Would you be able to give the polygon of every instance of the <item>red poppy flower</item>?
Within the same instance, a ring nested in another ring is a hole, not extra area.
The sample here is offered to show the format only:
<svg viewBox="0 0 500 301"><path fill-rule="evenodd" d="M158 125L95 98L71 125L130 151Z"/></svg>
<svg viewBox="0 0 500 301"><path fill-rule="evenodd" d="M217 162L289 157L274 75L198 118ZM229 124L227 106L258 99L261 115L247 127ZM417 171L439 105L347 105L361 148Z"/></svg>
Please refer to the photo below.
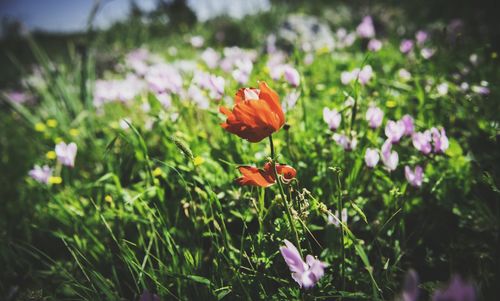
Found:
<svg viewBox="0 0 500 301"><path fill-rule="evenodd" d="M280 102L279 97L276 92L269 88L265 82L259 82L259 89L249 88L243 88L239 89L235 96L235 105L232 111L225 107L221 106L219 111L227 116L227 120L220 125L229 132L238 136L251 142L258 142L269 136L280 129L285 124L285 117Z"/></svg>
<svg viewBox="0 0 500 301"><path fill-rule="evenodd" d="M262 170L255 167L249 166L240 166L238 169L243 175L235 180L241 186L247 185L251 186L268 187L275 184L276 180L274 174L271 163L267 162ZM276 169L277 173L283 176L286 180L290 180L296 177L296 171L293 167L283 164L276 164Z"/></svg>

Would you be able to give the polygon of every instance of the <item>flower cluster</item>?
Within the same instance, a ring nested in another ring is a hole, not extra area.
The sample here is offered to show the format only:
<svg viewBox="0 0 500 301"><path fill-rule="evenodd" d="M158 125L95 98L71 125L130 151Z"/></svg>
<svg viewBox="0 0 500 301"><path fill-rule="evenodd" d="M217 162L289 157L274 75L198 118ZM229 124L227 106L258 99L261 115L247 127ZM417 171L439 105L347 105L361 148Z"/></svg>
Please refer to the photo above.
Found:
<svg viewBox="0 0 500 301"><path fill-rule="evenodd" d="M285 122L285 116L281 107L278 94L263 81L259 83L259 88L240 88L235 95L235 104L232 111L222 105L219 110L227 117L225 122L221 124L222 128L231 133L250 142L257 143L270 136L272 152L274 154L271 135L281 129ZM292 274L292 278L298 283L301 288L312 288L324 274L324 269L327 265L309 254L304 262L297 248L286 239L285 246L279 249ZM280 181L287 183L296 177L296 170L289 165L275 163L275 158L271 158L271 162L266 162L262 170L252 166L239 166L238 168L242 176L236 179L236 183L242 186L268 187Z"/></svg>
<svg viewBox="0 0 500 301"><path fill-rule="evenodd" d="M76 143L72 142L68 144L64 142L59 142L55 147L55 152L49 152L54 154L60 164L68 167L73 168L75 163L75 160L77 152L77 147ZM43 184L58 184L63 180L59 177L53 177L54 169L46 165L40 167L39 165L35 165L33 169L29 171L28 175L36 181Z"/></svg>

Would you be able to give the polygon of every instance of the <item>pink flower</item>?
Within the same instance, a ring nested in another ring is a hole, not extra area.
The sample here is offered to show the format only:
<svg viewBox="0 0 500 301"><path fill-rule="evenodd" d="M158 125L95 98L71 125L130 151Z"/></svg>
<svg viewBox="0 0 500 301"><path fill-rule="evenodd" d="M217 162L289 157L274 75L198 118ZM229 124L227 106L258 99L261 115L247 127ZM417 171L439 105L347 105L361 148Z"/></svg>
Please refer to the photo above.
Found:
<svg viewBox="0 0 500 301"><path fill-rule="evenodd" d="M398 153L396 151L392 151L392 144L391 142L388 138L384 143L381 149L381 156L383 164L384 164L389 171L394 171L397 167L399 159Z"/></svg>
<svg viewBox="0 0 500 301"><path fill-rule="evenodd" d="M294 87L297 87L300 83L300 75L297 69L287 65L284 69L284 77L286 81Z"/></svg>
<svg viewBox="0 0 500 301"><path fill-rule="evenodd" d="M367 84L370 79L371 79L373 75L373 71L371 66L369 65L365 65L361 70L358 75L359 79L359 82L363 85Z"/></svg>
<svg viewBox="0 0 500 301"><path fill-rule="evenodd" d="M324 274L324 270L327 266L327 264L320 261L311 255L306 255L306 262L303 261L298 250L292 243L287 240L284 240L285 246L280 247L280 251L282 255L292 274L292 278L299 284L300 288L304 288L306 289L314 287L317 282L322 278Z"/></svg>
<svg viewBox="0 0 500 301"><path fill-rule="evenodd" d="M389 141L390 139L391 143L398 143L401 138L405 132L406 128L404 122L400 120L396 122L391 120L389 120L386 125L385 129L385 133Z"/></svg>
<svg viewBox="0 0 500 301"><path fill-rule="evenodd" d="M432 150L431 139L431 135L430 131L426 130L425 132L415 132L412 136L412 142L415 148L421 152L426 155L430 153Z"/></svg>
<svg viewBox="0 0 500 301"><path fill-rule="evenodd" d="M378 163L380 158L379 155L378 150L369 148L366 149L366 150L364 159L366 164L369 168L374 168Z"/></svg>
<svg viewBox="0 0 500 301"><path fill-rule="evenodd" d="M405 130L404 131L404 135L409 136L410 136L413 134L414 130L414 121L412 117L410 115L406 114L401 119L402 123L403 122Z"/></svg>
<svg viewBox="0 0 500 301"><path fill-rule="evenodd" d="M448 149L449 145L449 141L446 135L444 128L441 128L441 130L439 130L433 127L431 129L433 145L434 145L434 152L437 153L443 153Z"/></svg>
<svg viewBox="0 0 500 301"><path fill-rule="evenodd" d="M74 163L77 151L77 145L73 142L67 144L64 142L60 142L60 143L56 145L55 150L57 156L57 160L62 164L69 167L74 167Z"/></svg>
<svg viewBox="0 0 500 301"><path fill-rule="evenodd" d="M405 175L406 179L409 183L411 185L415 187L421 187L423 179L423 170L421 166L416 166L413 172L409 166L405 166Z"/></svg>
<svg viewBox="0 0 500 301"><path fill-rule="evenodd" d="M335 142L339 145L346 151L351 151L355 149L357 145L357 138L355 137L350 138L350 137L344 134L339 134L335 133L332 137Z"/></svg>
<svg viewBox="0 0 500 301"><path fill-rule="evenodd" d="M40 167L39 165L35 165L33 169L28 172L29 176L40 183L47 184L49 183L49 179L52 175L54 170L47 165L42 166L44 167Z"/></svg>
<svg viewBox="0 0 500 301"><path fill-rule="evenodd" d="M365 117L368 122L369 122L369 126L374 129L379 127L382 123L384 114L382 110L380 108L372 106L373 107L369 107L366 113Z"/></svg>
<svg viewBox="0 0 500 301"><path fill-rule="evenodd" d="M339 127L342 117L340 113L338 113L338 111L334 109L328 109L326 106L323 110L323 117L324 121L328 124L330 130L334 131Z"/></svg>
<svg viewBox="0 0 500 301"><path fill-rule="evenodd" d="M362 21L358 26L356 30L357 33L360 37L365 38L371 38L375 36L375 30L371 16L365 16L362 20Z"/></svg>
<svg viewBox="0 0 500 301"><path fill-rule="evenodd" d="M376 39L371 39L368 43L367 47L368 49L369 50L375 52L379 51L382 47L382 42L380 40Z"/></svg>
<svg viewBox="0 0 500 301"><path fill-rule="evenodd" d="M412 40L406 39L402 41L400 45L400 51L405 54L409 53L413 48L414 44Z"/></svg>
<svg viewBox="0 0 500 301"><path fill-rule="evenodd" d="M427 32L422 30L418 30L420 31L417 31L416 36L415 34L416 41L418 45L422 45L427 41L428 37L429 36Z"/></svg>

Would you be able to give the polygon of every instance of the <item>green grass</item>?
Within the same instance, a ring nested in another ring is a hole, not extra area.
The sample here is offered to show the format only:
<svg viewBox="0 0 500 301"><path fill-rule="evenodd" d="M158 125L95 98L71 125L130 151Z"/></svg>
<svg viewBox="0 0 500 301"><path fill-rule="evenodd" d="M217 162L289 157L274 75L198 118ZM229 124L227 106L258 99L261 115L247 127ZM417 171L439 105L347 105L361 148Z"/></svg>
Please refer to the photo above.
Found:
<svg viewBox="0 0 500 301"><path fill-rule="evenodd" d="M90 52L88 66L84 66L74 46L68 45L68 62L53 63L52 54L33 41L29 43L43 75L44 85L29 88L38 100L35 106L17 106L4 102L5 109L0 112L0 172L2 200L0 204L0 297L16 290L16 300L136 300L145 288L168 300L336 300L390 300L400 292L405 271L412 267L420 273L425 296L454 272L473 278L484 301L498 296L498 260L496 253L499 232L498 181L498 60L488 47L465 35L460 48L449 44L438 30L432 38L432 46L438 50L434 58L410 60L400 52L395 27L405 24L409 32L417 28L399 18L385 24L384 45L379 53L364 52L359 39L353 46L332 52L319 51L311 65L303 64L304 52L294 50L290 60L301 73L300 97L297 105L286 113L288 128L273 134L278 160L297 169L297 180L283 187L294 213L293 226L289 221L285 202L277 185L266 189L237 186L233 180L239 176L237 165L263 165L270 155L268 139L254 145L224 131L219 125L223 120L213 99L208 110L201 110L193 103L173 95L173 108L166 112L151 93L144 93L128 106L114 101L98 111L91 105L95 78L124 78L124 73L103 66L105 49L115 62L123 62L123 53L139 45L128 39L129 31L108 32L97 37L96 50ZM370 131L363 116L371 102L385 110L384 122L412 114L418 131L435 126L445 127L451 144L445 155L424 157L414 149L408 137L395 147L400 158L397 170L389 174L380 164L373 170L366 168L363 157L367 147L380 148L385 138L382 128ZM330 265L315 289L301 290L292 278L279 250L285 238L295 243L294 227L298 233L303 254L313 254ZM189 34L175 34L140 42L169 62L175 59L166 49L175 44L180 58L196 60L200 68L207 69L199 59L200 53L186 42L191 34L200 34L220 52L222 46L212 39L220 21L195 26ZM359 141L356 150L346 153L334 142L322 116L323 107L342 109L347 94L356 98L356 108L344 110L340 131L356 131ZM278 10L232 25L247 37L247 46L260 50L265 36L284 17ZM255 87L258 80L265 80L283 98L292 88L284 80L272 81L266 67L267 55L259 53L248 84ZM60 140L77 142L78 152L73 170L45 157ZM371 64L375 75L368 85L341 85L340 72ZM63 183L43 185L26 176L34 164L50 164ZM411 188L404 178L406 165L426 165L424 185L419 189ZM478 84L482 79L490 82L491 95L485 96L460 92L460 81ZM333 212L343 206L348 209L349 220L339 229L327 224L326 207ZM226 78L225 94L231 97L241 86L219 68L212 72ZM443 97L435 93L436 84L447 81L449 93ZM401 81L396 73L403 67L413 75L411 81ZM461 81L454 80L453 74L468 65L470 72ZM467 59L472 52L480 56L480 66L471 66ZM89 77L82 100L82 67ZM344 26L353 31L360 18L352 18ZM130 128L121 129L119 120L130 117ZM145 101L150 103L151 111L145 114L139 107ZM167 115L173 110L180 114L174 123ZM106 37L123 34L125 38L107 42ZM46 126L48 119L56 119L57 127ZM144 127L147 119L152 119L152 128ZM34 130L41 123L46 125L43 131ZM257 22L276 17L267 23Z"/></svg>

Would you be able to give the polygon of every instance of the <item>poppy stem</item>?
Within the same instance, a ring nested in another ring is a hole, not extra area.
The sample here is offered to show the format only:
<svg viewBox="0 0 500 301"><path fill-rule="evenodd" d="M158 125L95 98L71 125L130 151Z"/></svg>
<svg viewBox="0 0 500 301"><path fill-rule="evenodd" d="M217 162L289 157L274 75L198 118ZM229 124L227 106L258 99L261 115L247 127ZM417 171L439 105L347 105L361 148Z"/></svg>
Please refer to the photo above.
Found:
<svg viewBox="0 0 500 301"><path fill-rule="evenodd" d="M278 184L281 197L285 205L286 211L286 213L292 229L295 235L295 240L301 257L303 257L299 238L297 230L291 213L290 205L287 200L286 195L283 188L283 183L282 185L281 179L278 175L276 167L275 154L274 144L273 142L272 135L269 136L269 137L271 152L271 159L272 159L271 163L273 167L273 171L275 179Z"/></svg>

